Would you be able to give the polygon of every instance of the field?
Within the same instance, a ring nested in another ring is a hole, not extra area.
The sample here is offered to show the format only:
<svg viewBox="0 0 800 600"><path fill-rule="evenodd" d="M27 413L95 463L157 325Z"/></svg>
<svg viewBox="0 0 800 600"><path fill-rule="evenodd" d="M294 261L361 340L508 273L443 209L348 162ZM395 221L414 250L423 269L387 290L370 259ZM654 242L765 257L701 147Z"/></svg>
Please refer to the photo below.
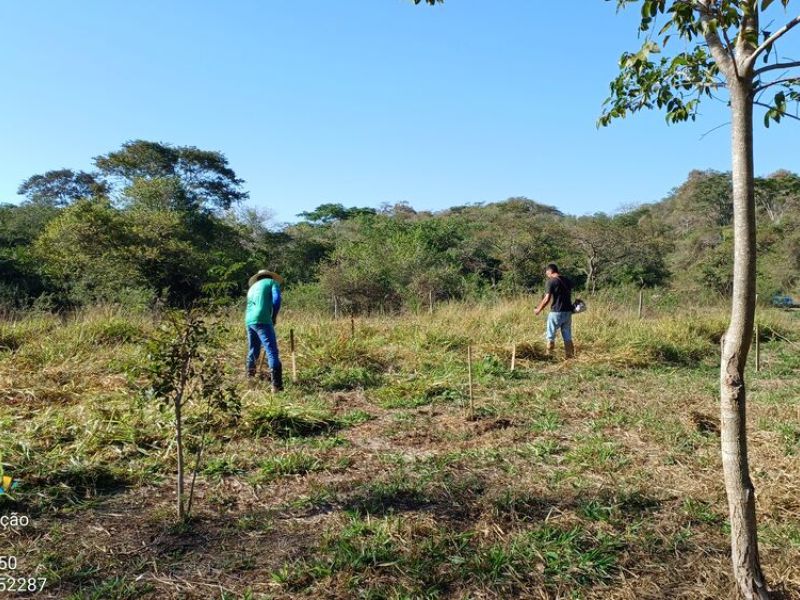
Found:
<svg viewBox="0 0 800 600"><path fill-rule="evenodd" d="M247 382L243 376L244 341L237 311L217 318L228 328L221 351L243 406L239 421L214 421L200 470L192 521L177 525L174 512L175 452L170 414L146 397L146 340L155 328L154 317L100 308L64 318L39 313L0 325L0 452L5 468L21 485L0 498L1 511L29 515L31 526L1 530L3 552L18 556L20 574L48 578L40 598L107 599L140 598L544 598L706 599L735 598L729 565L725 499L719 454L717 391L718 343L726 322L724 307L677 309L649 304L643 319L609 299L590 300L590 311L575 317L576 360L544 357L543 320L532 317L532 299L488 305L444 304L433 314L357 318L354 323L286 310L279 327L288 390L272 396L266 382ZM757 492L762 560L771 583L787 598L800 597L800 315L760 307L761 370L749 372L751 467ZM292 385L287 339L291 327L298 338L298 382ZM473 346L474 409L469 406L467 347ZM203 420L202 406L186 415L189 423ZM510 371L511 343L517 342L516 370Z"/></svg>

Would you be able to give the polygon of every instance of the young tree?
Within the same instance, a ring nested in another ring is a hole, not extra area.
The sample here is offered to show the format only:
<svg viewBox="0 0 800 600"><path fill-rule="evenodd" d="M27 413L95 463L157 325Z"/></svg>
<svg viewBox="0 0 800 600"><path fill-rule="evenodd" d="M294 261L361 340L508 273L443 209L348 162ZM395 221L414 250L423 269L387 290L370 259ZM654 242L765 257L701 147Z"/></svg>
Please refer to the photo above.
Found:
<svg viewBox="0 0 800 600"><path fill-rule="evenodd" d="M150 386L144 393L144 398L152 398L162 402L164 407L171 409L174 426L177 470L176 477L176 504L178 520L182 522L190 518L195 484L207 438L208 431L216 425L236 423L240 415L241 403L235 392L235 387L226 376L219 354L219 331L212 331L198 310L192 309L186 311L169 313L148 345L148 371ZM187 441L193 446L195 458L189 492L185 493L185 469ZM187 409L195 409L192 420L193 426L188 429Z"/></svg>
<svg viewBox="0 0 800 600"><path fill-rule="evenodd" d="M611 83L611 93L599 122L603 126L632 112L655 107L665 110L668 123L695 120L701 100L727 92L731 120L734 248L733 291L730 322L722 342L720 380L722 429L721 433L722 459L730 516L732 557L734 576L741 594L748 599L770 597L758 556L755 506L755 490L749 475L746 430L746 400L744 371L754 325L756 278L756 222L753 129L754 106L765 108L764 123L778 122L784 117L798 118L789 111L789 103L800 103L800 61L783 58L777 50L777 42L800 23L800 14L773 31L763 30L761 23L769 22L763 15L780 4L786 11L792 0L654 0L616 0L619 9L638 2L641 6L640 30L646 39L639 52L622 54L619 76ZM659 56L672 35L684 41L682 49L670 57ZM773 92L772 98L766 101L765 94Z"/></svg>

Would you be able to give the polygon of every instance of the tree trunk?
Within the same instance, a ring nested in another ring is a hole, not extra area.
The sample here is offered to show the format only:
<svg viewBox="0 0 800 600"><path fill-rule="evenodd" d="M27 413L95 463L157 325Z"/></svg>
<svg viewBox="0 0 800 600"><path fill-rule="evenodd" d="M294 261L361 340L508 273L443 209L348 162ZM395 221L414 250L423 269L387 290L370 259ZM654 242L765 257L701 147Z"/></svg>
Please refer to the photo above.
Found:
<svg viewBox="0 0 800 600"><path fill-rule="evenodd" d="M730 83L732 126L732 152L734 239L733 293L730 322L722 342L720 377L721 423L721 450L726 491L728 500L731 530L731 545L734 576L742 595L748 600L769 598L759 559L755 507L755 490L749 475L746 423L746 400L744 372L754 324L756 271L756 236L753 157L753 95L751 79L732 79Z"/></svg>

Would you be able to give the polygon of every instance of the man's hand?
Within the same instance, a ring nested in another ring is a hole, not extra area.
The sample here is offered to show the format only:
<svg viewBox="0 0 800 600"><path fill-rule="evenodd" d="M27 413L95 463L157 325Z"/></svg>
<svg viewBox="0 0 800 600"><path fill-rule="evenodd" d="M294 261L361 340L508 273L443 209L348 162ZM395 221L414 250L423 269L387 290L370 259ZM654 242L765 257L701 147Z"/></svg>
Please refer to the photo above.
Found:
<svg viewBox="0 0 800 600"><path fill-rule="evenodd" d="M534 312L537 317L549 303L551 299L550 293L547 293L537 307L536 307Z"/></svg>

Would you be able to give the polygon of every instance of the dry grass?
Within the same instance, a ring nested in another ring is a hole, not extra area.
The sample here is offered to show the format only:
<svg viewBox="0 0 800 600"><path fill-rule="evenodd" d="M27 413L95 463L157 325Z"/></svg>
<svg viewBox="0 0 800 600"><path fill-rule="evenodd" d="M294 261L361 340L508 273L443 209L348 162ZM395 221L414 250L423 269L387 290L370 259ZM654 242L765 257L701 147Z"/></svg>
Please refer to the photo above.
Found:
<svg viewBox="0 0 800 600"><path fill-rule="evenodd" d="M279 331L288 379L288 329L294 328L298 341L299 381L274 398L259 384L240 383L244 414L238 425L216 427L200 478L197 517L188 526L172 526L172 449L169 422L154 404L140 401L145 355L141 342L154 327L150 319L103 309L65 320L40 315L0 327L0 448L6 469L23 482L13 499L1 499L3 510L30 513L33 527L0 533L20 561L20 572L49 577L43 597L64 598L685 598L734 598L728 563L726 508L718 454L716 384L717 344L726 320L721 308L676 313L650 306L644 320L609 301L593 300L588 313L574 317L578 358L569 362L545 359L540 320L532 318L531 303L523 300L490 306L447 305L428 315L359 319L352 339L349 321L285 312ZM764 310L759 316L764 334L762 371L749 374L752 475L757 488L762 558L770 580L793 598L800 594L800 360L792 344L800 338L800 320L793 314ZM224 353L233 378L240 379L244 348L238 313L221 319L230 328ZM475 415L467 414L466 346L474 347ZM509 371L511 343L517 343L517 370Z"/></svg>

